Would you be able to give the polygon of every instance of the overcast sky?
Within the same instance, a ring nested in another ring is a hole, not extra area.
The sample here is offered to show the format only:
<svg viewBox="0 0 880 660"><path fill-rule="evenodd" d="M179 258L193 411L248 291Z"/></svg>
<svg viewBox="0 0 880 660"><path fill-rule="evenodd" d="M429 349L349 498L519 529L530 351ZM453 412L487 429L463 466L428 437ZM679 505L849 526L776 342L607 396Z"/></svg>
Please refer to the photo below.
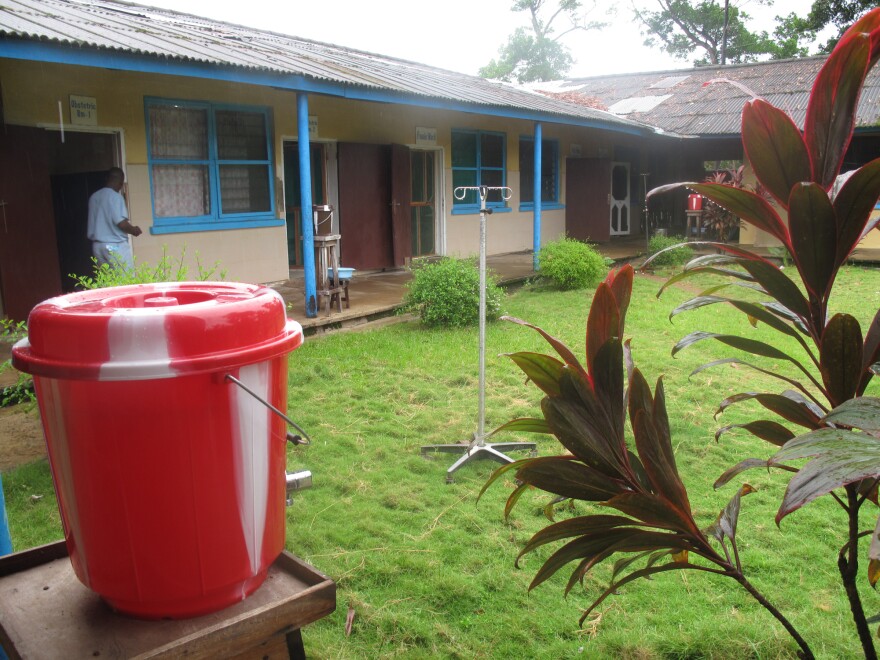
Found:
<svg viewBox="0 0 880 660"><path fill-rule="evenodd" d="M229 22L388 55L474 75L497 54L499 48L518 26L528 26L526 13L510 11L511 0L163 0L134 0L139 2ZM582 76L691 67L690 61L675 60L658 49L646 49L627 0L612 3L620 7L617 16L606 18L613 24L600 32L574 33L565 39L576 61L569 75ZM812 0L775 0L772 7L761 6L758 0L743 0L739 5L754 18L749 27L773 32L774 16L794 12L805 16ZM596 20L604 17L597 13Z"/></svg>

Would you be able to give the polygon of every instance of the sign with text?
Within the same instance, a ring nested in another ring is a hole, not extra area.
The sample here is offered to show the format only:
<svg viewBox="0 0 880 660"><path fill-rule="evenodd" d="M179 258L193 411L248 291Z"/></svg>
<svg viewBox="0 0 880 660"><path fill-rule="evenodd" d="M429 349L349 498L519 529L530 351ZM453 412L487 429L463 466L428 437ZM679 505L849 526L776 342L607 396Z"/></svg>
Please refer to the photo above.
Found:
<svg viewBox="0 0 880 660"><path fill-rule="evenodd" d="M70 123L76 125L97 126L97 103L96 98L76 95L69 95Z"/></svg>
<svg viewBox="0 0 880 660"><path fill-rule="evenodd" d="M573 157L580 157L582 154L582 147L580 144L572 143L570 146L570 155Z"/></svg>
<svg viewBox="0 0 880 660"><path fill-rule="evenodd" d="M437 132L436 128L416 127L416 145L421 146L435 146L437 142Z"/></svg>
<svg viewBox="0 0 880 660"><path fill-rule="evenodd" d="M312 139L317 138L319 133L318 128L318 117L310 115L308 119L309 129L309 138Z"/></svg>

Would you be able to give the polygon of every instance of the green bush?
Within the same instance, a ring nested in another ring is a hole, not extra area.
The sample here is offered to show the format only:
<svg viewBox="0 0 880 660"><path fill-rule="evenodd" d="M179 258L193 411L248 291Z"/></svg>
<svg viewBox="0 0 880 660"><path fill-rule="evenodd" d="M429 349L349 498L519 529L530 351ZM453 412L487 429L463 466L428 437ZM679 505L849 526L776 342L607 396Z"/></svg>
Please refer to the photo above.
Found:
<svg viewBox="0 0 880 660"><path fill-rule="evenodd" d="M79 289L89 290L108 287L136 284L181 281L188 281L188 268L184 262L186 255L185 245L179 258L170 257L163 246L162 256L157 265L153 266L145 262L137 263L131 268L122 264L112 266L108 264L99 265L93 256L93 276L69 275L75 281ZM195 253L195 261L198 273L195 280L206 281L216 276L220 280L225 279L226 271L220 269L219 260L210 267L205 267L201 262L199 252Z"/></svg>
<svg viewBox="0 0 880 660"><path fill-rule="evenodd" d="M404 311L417 311L423 323L430 326L461 327L479 323L479 270L474 261L444 258L438 261L424 265L413 271L413 279L404 298ZM500 316L503 292L491 275L487 274L486 309L486 320L495 320Z"/></svg>
<svg viewBox="0 0 880 660"><path fill-rule="evenodd" d="M693 250L685 244L685 238L681 236L668 236L654 235L649 242L649 253L653 255L667 248L673 248L654 258L649 265L654 267L659 266L679 266L688 262L694 255Z"/></svg>
<svg viewBox="0 0 880 660"><path fill-rule="evenodd" d="M563 238L546 245L539 250L538 259L540 274L552 281L555 286L563 290L583 289L596 286L605 276L608 270L605 258L597 250L593 245L569 238Z"/></svg>

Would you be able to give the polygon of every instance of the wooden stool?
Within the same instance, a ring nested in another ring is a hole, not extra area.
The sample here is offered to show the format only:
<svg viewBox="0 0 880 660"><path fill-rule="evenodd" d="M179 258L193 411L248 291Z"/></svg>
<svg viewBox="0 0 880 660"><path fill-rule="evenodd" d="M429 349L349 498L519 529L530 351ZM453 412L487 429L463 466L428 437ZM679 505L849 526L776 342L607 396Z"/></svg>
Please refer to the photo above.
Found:
<svg viewBox="0 0 880 660"><path fill-rule="evenodd" d="M336 588L334 582L288 552L284 552L270 568L265 582L249 598L217 612L189 619L147 621L115 613L94 593L81 584L74 574L65 544L61 541L0 558L0 643L10 658L37 658L48 660L74 658L98 658L105 660L128 658L243 658L305 658L300 628L332 613L336 606Z"/></svg>
<svg viewBox="0 0 880 660"><path fill-rule="evenodd" d="M332 268L334 274L339 272L339 242L342 236L338 234L331 234L314 236L316 274L317 288L316 292L317 300L317 308L320 312L322 304L321 297L328 297L328 316L331 312L331 307L335 299L338 311L342 312L341 299L340 295L344 289L329 278L328 269Z"/></svg>
<svg viewBox="0 0 880 660"><path fill-rule="evenodd" d="M340 279L337 285L335 278L330 281L333 285L334 289L341 289L341 292L331 294L329 305L332 306L335 300L338 306L343 302L346 309L350 309L349 287L350 279Z"/></svg>

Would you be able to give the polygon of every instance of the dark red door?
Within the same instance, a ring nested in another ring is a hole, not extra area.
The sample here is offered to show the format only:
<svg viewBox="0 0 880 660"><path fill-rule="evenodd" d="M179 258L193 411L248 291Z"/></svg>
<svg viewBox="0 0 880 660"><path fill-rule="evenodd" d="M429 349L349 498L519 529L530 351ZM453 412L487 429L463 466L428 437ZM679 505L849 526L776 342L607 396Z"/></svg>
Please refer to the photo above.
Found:
<svg viewBox="0 0 880 660"><path fill-rule="evenodd" d="M0 289L5 313L13 319L24 320L34 305L43 300L61 293L61 279L55 229L47 143L48 136L45 130L8 125L0 129Z"/></svg>
<svg viewBox="0 0 880 660"><path fill-rule="evenodd" d="M566 159L566 232L569 237L594 242L608 242L610 238L610 216L611 162L603 159Z"/></svg>
<svg viewBox="0 0 880 660"><path fill-rule="evenodd" d="M393 261L395 266L404 266L407 259L412 256L411 179L411 173L410 150L406 146L396 145L391 145L391 202Z"/></svg>
<svg viewBox="0 0 880 660"><path fill-rule="evenodd" d="M394 254L392 242L391 199L390 171L391 148L387 145L340 143L338 149L339 213L341 240L341 255L342 265L362 270L390 268L394 266Z"/></svg>

